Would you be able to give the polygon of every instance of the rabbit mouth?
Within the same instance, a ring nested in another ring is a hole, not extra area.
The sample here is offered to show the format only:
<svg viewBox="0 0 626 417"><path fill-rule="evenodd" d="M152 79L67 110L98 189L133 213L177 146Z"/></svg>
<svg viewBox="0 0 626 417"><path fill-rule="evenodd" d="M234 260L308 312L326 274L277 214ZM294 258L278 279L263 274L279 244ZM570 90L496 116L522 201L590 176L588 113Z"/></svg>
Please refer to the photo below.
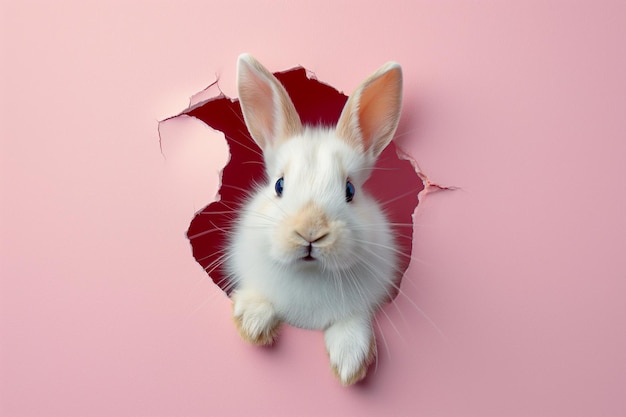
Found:
<svg viewBox="0 0 626 417"><path fill-rule="evenodd" d="M306 254L302 257L300 259L307 262L314 261L317 259L313 256L312 255L313 250L313 246L310 242L309 244L306 248Z"/></svg>

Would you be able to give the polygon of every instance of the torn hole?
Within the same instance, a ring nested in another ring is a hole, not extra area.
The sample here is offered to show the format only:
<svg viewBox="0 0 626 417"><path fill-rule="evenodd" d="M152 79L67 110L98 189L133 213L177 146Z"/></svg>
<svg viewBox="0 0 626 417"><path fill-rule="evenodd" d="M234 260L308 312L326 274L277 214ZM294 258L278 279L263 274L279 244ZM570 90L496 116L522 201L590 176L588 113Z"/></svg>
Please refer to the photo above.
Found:
<svg viewBox="0 0 626 417"><path fill-rule="evenodd" d="M189 108L173 118L184 116L197 118L213 129L223 133L230 152L229 159L221 174L221 184L215 201L196 213L189 226L187 233L194 257L215 283L228 295L231 290L223 262L228 234L237 218L243 204L255 185L266 181L261 150L251 138L244 121L239 101L225 96L216 82L192 97ZM383 208L393 230L399 252L398 275L395 279L398 286L411 261L413 230L413 215L421 197L430 190L447 188L433 183L424 175L420 173L415 161L391 142L380 155L371 176L364 186L368 193L376 199ZM303 124L315 126L332 126L336 124L348 97L335 89L318 81L312 74L301 66L287 71L273 73L287 90Z"/></svg>

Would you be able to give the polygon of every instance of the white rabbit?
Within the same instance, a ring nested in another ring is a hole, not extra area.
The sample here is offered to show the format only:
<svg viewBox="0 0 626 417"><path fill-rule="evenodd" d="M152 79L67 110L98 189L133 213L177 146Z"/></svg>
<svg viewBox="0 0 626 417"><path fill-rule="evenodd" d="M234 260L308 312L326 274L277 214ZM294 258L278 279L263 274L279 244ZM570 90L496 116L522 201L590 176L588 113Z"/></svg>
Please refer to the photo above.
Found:
<svg viewBox="0 0 626 417"><path fill-rule="evenodd" d="M288 93L276 78L250 55L244 54L238 59L238 86L240 103L248 130L263 152L267 182L257 187L245 204L229 239L225 264L230 281L233 286L234 319L242 338L254 344L267 345L272 343L282 322L302 328L323 330L332 369L343 385L350 385L362 379L376 356L376 345L372 322L376 310L393 296L398 279L397 250L391 228L380 207L363 189L378 156L393 138L400 117L403 73L397 63L387 63L361 84L346 103L336 128L303 126Z"/></svg>

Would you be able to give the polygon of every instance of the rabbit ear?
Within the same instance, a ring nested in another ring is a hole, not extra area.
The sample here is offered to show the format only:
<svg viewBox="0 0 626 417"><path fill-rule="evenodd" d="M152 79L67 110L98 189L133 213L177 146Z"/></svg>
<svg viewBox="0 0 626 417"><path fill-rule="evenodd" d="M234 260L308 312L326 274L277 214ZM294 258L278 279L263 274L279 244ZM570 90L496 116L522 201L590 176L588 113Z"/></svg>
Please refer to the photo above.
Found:
<svg viewBox="0 0 626 417"><path fill-rule="evenodd" d="M302 131L302 125L298 114L288 94L280 82L250 54L241 54L238 59L238 90L240 103L245 121L249 131L253 138L262 150L273 147L292 136L296 135Z"/></svg>
<svg viewBox="0 0 626 417"><path fill-rule="evenodd" d="M353 146L376 159L393 138L400 118L402 95L402 73L400 65L391 61L383 66L360 85L350 97L343 110L337 125L337 134Z"/></svg>

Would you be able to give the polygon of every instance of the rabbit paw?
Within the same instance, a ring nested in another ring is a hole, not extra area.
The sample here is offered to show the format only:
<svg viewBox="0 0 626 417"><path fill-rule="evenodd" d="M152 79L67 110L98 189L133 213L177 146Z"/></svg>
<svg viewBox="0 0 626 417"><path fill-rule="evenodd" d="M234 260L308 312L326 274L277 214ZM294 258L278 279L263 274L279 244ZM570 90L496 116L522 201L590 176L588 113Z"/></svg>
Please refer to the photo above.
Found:
<svg viewBox="0 0 626 417"><path fill-rule="evenodd" d="M233 319L240 335L245 341L255 345L271 345L277 336L280 323L276 315L272 304L260 295L254 293L241 291L243 292L235 292L232 297L233 301Z"/></svg>
<svg viewBox="0 0 626 417"><path fill-rule="evenodd" d="M339 322L334 324L325 331L325 338L326 346L330 359L331 369L335 375L344 386L348 386L356 383L360 381L366 376L368 368L374 362L377 352L375 339L371 325L368 320L351 319L346 321Z"/></svg>

